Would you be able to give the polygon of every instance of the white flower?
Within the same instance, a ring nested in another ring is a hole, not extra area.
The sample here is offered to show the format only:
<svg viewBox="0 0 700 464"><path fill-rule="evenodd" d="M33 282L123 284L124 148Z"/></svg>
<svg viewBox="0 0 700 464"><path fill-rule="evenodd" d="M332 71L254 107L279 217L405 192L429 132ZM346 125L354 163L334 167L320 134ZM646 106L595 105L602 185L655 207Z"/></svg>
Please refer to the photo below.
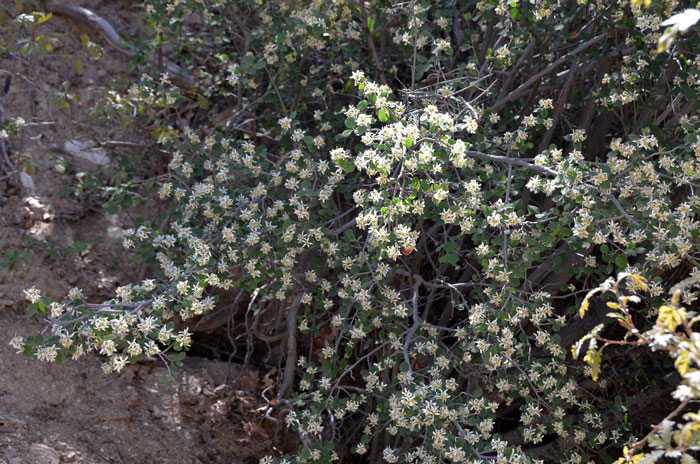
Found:
<svg viewBox="0 0 700 464"><path fill-rule="evenodd" d="M652 350L659 348L663 348L667 346L674 338L672 334L661 334L655 335L652 339Z"/></svg>
<svg viewBox="0 0 700 464"><path fill-rule="evenodd" d="M34 287L27 289L23 291L26 299L30 301L31 303L35 303L39 302L41 296L39 290Z"/></svg>
<svg viewBox="0 0 700 464"><path fill-rule="evenodd" d="M50 313L52 318L60 318L63 313L65 309L65 307L61 304L56 302L52 302L50 305Z"/></svg>
<svg viewBox="0 0 700 464"><path fill-rule="evenodd" d="M700 371L694 370L692 371L687 373L683 377L686 382L693 388L695 389L699 389L700 387Z"/></svg>
<svg viewBox="0 0 700 464"><path fill-rule="evenodd" d="M678 400L683 401L687 399L691 399L694 396L692 390L689 386L685 385L679 385L673 393L673 397Z"/></svg>
<svg viewBox="0 0 700 464"><path fill-rule="evenodd" d="M9 341L10 346L17 350L17 354L18 354L22 353L23 349L24 340L23 337L19 336L15 336Z"/></svg>

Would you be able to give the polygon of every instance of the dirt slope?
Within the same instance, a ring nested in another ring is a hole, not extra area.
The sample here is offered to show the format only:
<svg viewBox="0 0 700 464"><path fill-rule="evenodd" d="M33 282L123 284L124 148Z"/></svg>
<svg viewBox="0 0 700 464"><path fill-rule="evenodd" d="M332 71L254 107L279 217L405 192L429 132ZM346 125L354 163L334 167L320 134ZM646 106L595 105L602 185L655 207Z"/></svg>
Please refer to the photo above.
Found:
<svg viewBox="0 0 700 464"><path fill-rule="evenodd" d="M39 319L26 317L22 290L34 286L48 296L61 299L72 286L80 286L93 301L109 296L116 286L125 284L140 272L120 246L119 232L133 220L137 211L110 217L100 206L104 198L91 192L65 196L60 193L74 174L97 166L67 152L67 145L88 151L103 139L146 145L148 138L135 127L118 128L87 113L97 94L115 85L114 76L123 76L122 91L135 74L129 73L126 59L102 43L106 54L97 64L89 60L78 35L86 33L100 44L99 34L57 17L42 25L40 33L61 33L54 55L33 61L33 80L13 78L7 94L0 99L6 118L22 117L28 124L22 135L8 138L6 147L10 160L22 172L18 183L0 158L0 463L25 464L100 463L249 463L275 450L277 426L263 418L267 408L261 392L270 382L261 371L241 372L239 367L216 361L189 358L177 377L180 384L168 391L157 379L166 372L155 362L128 366L118 375L103 375L98 354L57 365L30 360L16 354L7 342L15 335L32 335L43 329ZM107 19L123 34L137 34L138 17L135 2L87 0L83 1L65 0L94 9ZM61 111L50 101L65 81L78 98L69 112ZM29 63L18 56L0 56L0 70L26 73ZM84 63L81 75L65 57L79 55ZM60 157L71 162L66 174L56 171L56 162ZM16 39L0 31L5 42ZM119 152L107 152L112 163Z"/></svg>

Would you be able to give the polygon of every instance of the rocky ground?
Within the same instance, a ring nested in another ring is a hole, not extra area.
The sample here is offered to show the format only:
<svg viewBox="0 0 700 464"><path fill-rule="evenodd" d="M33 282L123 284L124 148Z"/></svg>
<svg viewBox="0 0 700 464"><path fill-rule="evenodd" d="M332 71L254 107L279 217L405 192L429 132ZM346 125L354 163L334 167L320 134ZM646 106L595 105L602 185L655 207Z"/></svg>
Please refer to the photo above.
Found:
<svg viewBox="0 0 700 464"><path fill-rule="evenodd" d="M110 216L101 206L105 197L83 190L65 196L65 186L75 184L75 173L99 169L100 164L116 162L119 152L102 148L99 141L112 140L138 145L147 143L149 138L134 127L113 127L113 123L90 116L88 110L104 89L115 88L114 76L133 80L126 59L103 43L106 56L93 63L81 45L80 34L88 34L100 44L99 36L84 27L56 16L32 33L59 34L50 57L27 60L18 53L0 54L0 82L14 74L7 93L0 101L5 118L22 117L28 124L23 133L6 140L7 155L17 169L14 175L0 158L0 463L254 463L263 455L276 453L284 432L264 417L268 409L261 392L271 384L269 373L214 360L190 357L177 375L178 384L168 389L158 378L166 372L156 361L128 366L118 375L103 375L98 354L56 365L23 358L7 344L13 335L34 335L43 329L41 319L26 316L22 290L34 286L48 296L61 299L70 287L79 286L93 299L108 297L116 287L132 280L142 271L121 248L119 234L139 214L157 220L158 211L129 211ZM138 34L138 12L135 2L87 0L79 3L107 18L121 34ZM53 97L67 81L76 98L69 111L59 110ZM82 56L81 75L66 57ZM69 168L64 174L56 170L57 160L67 161ZM5 43L17 38L0 31Z"/></svg>

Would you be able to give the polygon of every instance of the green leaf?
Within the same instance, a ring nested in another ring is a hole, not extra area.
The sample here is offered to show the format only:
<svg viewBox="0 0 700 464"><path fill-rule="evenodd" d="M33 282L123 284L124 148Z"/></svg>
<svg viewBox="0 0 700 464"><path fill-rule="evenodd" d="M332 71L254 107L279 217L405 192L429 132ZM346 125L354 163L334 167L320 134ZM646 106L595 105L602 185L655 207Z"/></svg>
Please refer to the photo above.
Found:
<svg viewBox="0 0 700 464"><path fill-rule="evenodd" d="M355 165L351 162L346 160L339 160L337 164L339 166L340 166L343 171L347 173L351 172L355 169Z"/></svg>
<svg viewBox="0 0 700 464"><path fill-rule="evenodd" d="M183 365L182 361L183 361L187 354L183 351L181 351L171 359L174 365L178 367L182 367Z"/></svg>
<svg viewBox="0 0 700 464"><path fill-rule="evenodd" d="M26 313L30 316L36 314L38 310L38 307L36 303L31 303L31 304L27 306Z"/></svg>
<svg viewBox="0 0 700 464"><path fill-rule="evenodd" d="M610 457L605 450L606 449L600 449L598 450L598 454L600 458L602 458L603 463L606 464L611 464L615 461Z"/></svg>
<svg viewBox="0 0 700 464"><path fill-rule="evenodd" d="M627 267L628 263L627 259L624 254L618 254L615 259L615 264L616 264L618 268L623 269Z"/></svg>
<svg viewBox="0 0 700 464"><path fill-rule="evenodd" d="M439 258L439 262L442 263L447 263L454 267L455 267L457 263L459 260L459 256L456 254L447 254L449 255L442 256Z"/></svg>
<svg viewBox="0 0 700 464"><path fill-rule="evenodd" d="M171 375L163 375L159 377L158 376L158 380L164 383L165 385L166 390L169 390L171 388L172 384L174 381L174 377Z"/></svg>
<svg viewBox="0 0 700 464"><path fill-rule="evenodd" d="M552 234L543 234L540 239L543 244L547 246L551 246L555 244L557 240L555 236Z"/></svg>
<svg viewBox="0 0 700 464"><path fill-rule="evenodd" d="M349 129L354 129L357 125L355 118L347 118L345 121L345 126Z"/></svg>
<svg viewBox="0 0 700 464"><path fill-rule="evenodd" d="M114 203L110 202L106 202L103 206L110 215L115 215L118 211L118 206Z"/></svg>
<svg viewBox="0 0 700 464"><path fill-rule="evenodd" d="M48 311L48 307L45 305L40 301L39 301L36 306L39 313L44 314L46 314Z"/></svg>
<svg viewBox="0 0 700 464"><path fill-rule="evenodd" d="M451 240L445 244L445 250L448 252L452 252L458 248L459 246L459 244L457 240Z"/></svg>
<svg viewBox="0 0 700 464"><path fill-rule="evenodd" d="M197 99L197 104L200 109L207 110L209 107L209 103L207 99L202 95L200 94Z"/></svg>
<svg viewBox="0 0 700 464"><path fill-rule="evenodd" d="M378 117L381 122L386 122L389 118L389 112L384 109L380 109L378 113Z"/></svg>

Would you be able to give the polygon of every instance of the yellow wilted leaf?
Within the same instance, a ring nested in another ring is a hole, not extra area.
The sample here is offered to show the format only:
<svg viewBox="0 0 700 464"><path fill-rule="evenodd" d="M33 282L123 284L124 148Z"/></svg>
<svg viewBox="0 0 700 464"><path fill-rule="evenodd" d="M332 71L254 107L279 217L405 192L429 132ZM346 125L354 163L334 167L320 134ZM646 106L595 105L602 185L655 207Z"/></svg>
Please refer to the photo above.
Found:
<svg viewBox="0 0 700 464"><path fill-rule="evenodd" d="M691 422L683 425L682 429L674 434L674 438L677 443L685 445L690 439L700 431L700 424Z"/></svg>
<svg viewBox="0 0 700 464"><path fill-rule="evenodd" d="M678 433L682 431L682 435L674 438L676 438L676 442L683 446L689 443L689 442L700 430L700 414L692 412L683 415L683 419L687 421L682 428Z"/></svg>
<svg viewBox="0 0 700 464"><path fill-rule="evenodd" d="M571 349L572 351L572 358L577 359L583 346L583 345L587 340L591 339L591 335L589 334L588 334L574 344Z"/></svg>
<svg viewBox="0 0 700 464"><path fill-rule="evenodd" d="M623 457L621 457L613 464L640 464L642 459L646 455L643 453L635 454L632 456L630 456L630 450L626 445L623 449Z"/></svg>
<svg viewBox="0 0 700 464"><path fill-rule="evenodd" d="M603 346L597 350L593 349L589 349L586 355L583 360L590 365L591 369L591 375L593 380L597 381L598 378L601 371L602 354Z"/></svg>
<svg viewBox="0 0 700 464"><path fill-rule="evenodd" d="M572 345L571 350L572 355L573 359L577 359L582 345L585 339L586 338L584 338Z"/></svg>
<svg viewBox="0 0 700 464"><path fill-rule="evenodd" d="M676 327L681 324L684 316L684 309L679 310L672 306L664 305L659 308L659 312L657 320L657 324L663 326L671 331L675 331Z"/></svg>
<svg viewBox="0 0 700 464"><path fill-rule="evenodd" d="M647 279L642 276L632 274L628 277L631 277L635 282L642 290L642 291L646 291L648 290Z"/></svg>
<svg viewBox="0 0 700 464"><path fill-rule="evenodd" d="M609 308L617 310L621 309L620 308L620 307L617 303L613 302L607 302L606 304Z"/></svg>
<svg viewBox="0 0 700 464"><path fill-rule="evenodd" d="M661 36L658 43L657 50L658 53L661 53L669 49L675 41L677 37L678 32L677 28L672 27L668 27Z"/></svg>
<svg viewBox="0 0 700 464"><path fill-rule="evenodd" d="M589 301L592 296L599 291L600 291L600 288L595 288L587 293L582 302L581 307L579 313L581 318L583 318L586 312L588 311L589 307Z"/></svg>
<svg viewBox="0 0 700 464"><path fill-rule="evenodd" d="M680 303L680 300L682 292L679 288L677 291L676 289L672 297L672 304L676 306Z"/></svg>
<svg viewBox="0 0 700 464"><path fill-rule="evenodd" d="M582 319L589 308L589 300L588 295L583 301L581 305L580 311L579 314Z"/></svg>
<svg viewBox="0 0 700 464"><path fill-rule="evenodd" d="M690 365L690 357L688 351L681 351L679 355L675 360L674 365L680 375L683 376L688 372Z"/></svg>

